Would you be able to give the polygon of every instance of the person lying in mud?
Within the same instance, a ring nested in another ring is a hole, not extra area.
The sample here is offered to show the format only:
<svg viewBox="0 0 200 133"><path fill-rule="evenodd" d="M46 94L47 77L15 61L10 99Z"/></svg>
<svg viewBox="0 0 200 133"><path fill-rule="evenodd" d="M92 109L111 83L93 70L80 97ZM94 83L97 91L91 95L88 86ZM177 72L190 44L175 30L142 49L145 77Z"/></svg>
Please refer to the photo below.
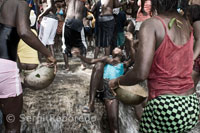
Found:
<svg viewBox="0 0 200 133"><path fill-rule="evenodd" d="M90 85L90 92L90 102L93 100L92 103L88 103L91 104L85 108L84 108L83 112L92 112L94 111L94 97L97 89L99 90L103 90L103 97L108 115L109 124L111 133L112 132L119 132L118 127L118 102L108 86L108 82L113 79L122 75L123 75L126 70L134 60L134 55L135 51L133 47L134 43L133 42L133 37L131 33L127 33L126 36L126 43L129 44L130 54L131 59L128 61L123 61L123 54L121 49L117 47L112 52L112 57L105 56L100 58L94 59L87 58L83 56L81 56L80 51L80 50L76 48L72 50L72 54L78 57L84 62L90 64L96 64L96 65L93 70ZM97 67L104 68L102 69L98 69ZM102 70L101 72L94 70Z"/></svg>

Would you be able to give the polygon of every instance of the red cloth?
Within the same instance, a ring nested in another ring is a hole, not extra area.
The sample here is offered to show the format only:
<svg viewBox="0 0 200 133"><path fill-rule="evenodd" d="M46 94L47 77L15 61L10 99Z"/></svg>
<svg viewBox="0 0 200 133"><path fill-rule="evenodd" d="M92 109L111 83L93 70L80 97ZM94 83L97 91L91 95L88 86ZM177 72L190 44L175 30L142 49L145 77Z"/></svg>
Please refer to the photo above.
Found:
<svg viewBox="0 0 200 133"><path fill-rule="evenodd" d="M180 94L185 92L194 87L194 85L191 74L192 74L193 66L193 32L191 32L191 36L188 42L185 44L181 46L175 45L171 40L167 33L167 31L166 26L164 22L161 18L157 16L157 17L162 23L165 29L165 36L163 41L157 50L156 50L152 64L148 78L149 98L150 99L152 99L160 95L170 93Z"/></svg>

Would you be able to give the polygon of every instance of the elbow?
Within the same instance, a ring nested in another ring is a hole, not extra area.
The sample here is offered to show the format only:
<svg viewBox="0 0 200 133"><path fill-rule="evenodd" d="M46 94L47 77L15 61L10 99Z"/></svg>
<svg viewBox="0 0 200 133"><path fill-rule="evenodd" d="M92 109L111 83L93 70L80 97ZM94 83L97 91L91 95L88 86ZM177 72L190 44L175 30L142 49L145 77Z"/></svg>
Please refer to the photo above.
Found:
<svg viewBox="0 0 200 133"><path fill-rule="evenodd" d="M28 38L28 31L26 30L20 30L22 31L18 31L18 33L19 37L23 40L27 38Z"/></svg>

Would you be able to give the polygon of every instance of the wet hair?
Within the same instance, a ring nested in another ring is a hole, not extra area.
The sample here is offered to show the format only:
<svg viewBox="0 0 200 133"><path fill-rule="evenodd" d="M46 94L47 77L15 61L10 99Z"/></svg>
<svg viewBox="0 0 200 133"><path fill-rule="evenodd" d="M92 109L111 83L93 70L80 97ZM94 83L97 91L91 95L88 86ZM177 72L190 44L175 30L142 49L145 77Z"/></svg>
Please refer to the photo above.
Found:
<svg viewBox="0 0 200 133"><path fill-rule="evenodd" d="M200 5L190 5L188 9L188 13L190 20L192 23L196 21L200 21Z"/></svg>
<svg viewBox="0 0 200 133"><path fill-rule="evenodd" d="M152 11L157 11L158 14L162 13L169 12L177 11L177 8L181 8L183 11L183 8L186 9L188 4L188 0L152 0Z"/></svg>

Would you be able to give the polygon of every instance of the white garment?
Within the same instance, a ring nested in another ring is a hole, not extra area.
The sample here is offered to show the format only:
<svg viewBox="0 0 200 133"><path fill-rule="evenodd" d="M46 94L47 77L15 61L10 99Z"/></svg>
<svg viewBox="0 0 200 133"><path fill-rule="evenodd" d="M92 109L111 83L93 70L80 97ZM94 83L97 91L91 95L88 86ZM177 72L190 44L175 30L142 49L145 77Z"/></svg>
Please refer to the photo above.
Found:
<svg viewBox="0 0 200 133"><path fill-rule="evenodd" d="M41 21L39 33L39 38L41 41L45 46L48 45L53 45L54 43L54 39L55 37L58 24L58 20L57 20L53 18L47 17L43 17L42 21Z"/></svg>

